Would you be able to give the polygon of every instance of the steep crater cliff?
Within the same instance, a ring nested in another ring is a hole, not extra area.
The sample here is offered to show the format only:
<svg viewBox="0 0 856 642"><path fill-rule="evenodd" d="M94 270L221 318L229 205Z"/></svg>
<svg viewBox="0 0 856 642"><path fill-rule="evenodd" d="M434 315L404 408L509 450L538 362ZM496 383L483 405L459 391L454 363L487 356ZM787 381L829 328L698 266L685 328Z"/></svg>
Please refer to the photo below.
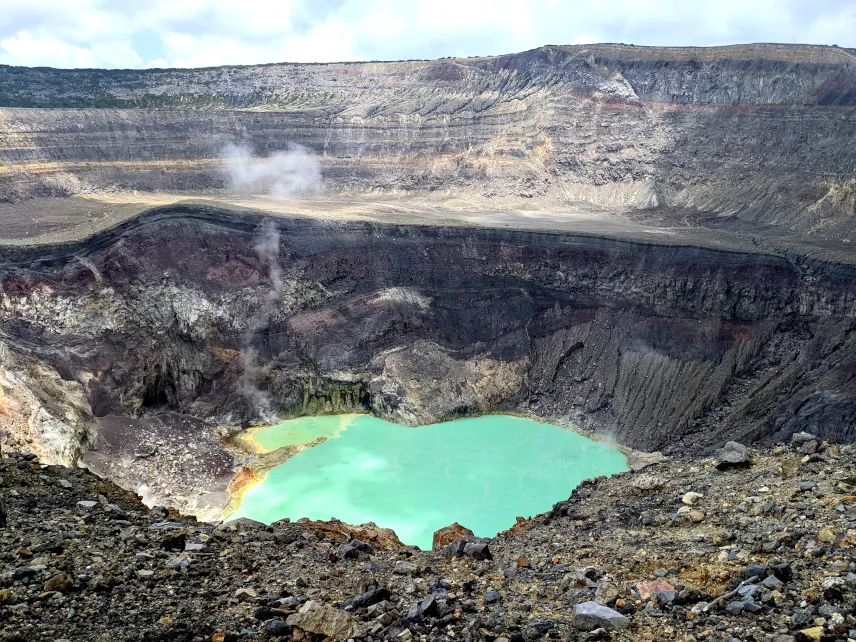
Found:
<svg viewBox="0 0 856 642"><path fill-rule="evenodd" d="M853 266L673 244L665 245L581 235L477 228L406 226L269 217L202 206L182 205L157 209L82 242L50 247L5 247L0 302L5 350L54 370L60 382L80 389L89 406L77 420L81 425L98 416L177 412L223 424L258 422L266 415L363 410L407 424L429 423L462 414L512 410L577 423L638 449L673 449L714 444L725 438L774 439L798 430L851 439L855 417L853 316L856 303Z"/></svg>

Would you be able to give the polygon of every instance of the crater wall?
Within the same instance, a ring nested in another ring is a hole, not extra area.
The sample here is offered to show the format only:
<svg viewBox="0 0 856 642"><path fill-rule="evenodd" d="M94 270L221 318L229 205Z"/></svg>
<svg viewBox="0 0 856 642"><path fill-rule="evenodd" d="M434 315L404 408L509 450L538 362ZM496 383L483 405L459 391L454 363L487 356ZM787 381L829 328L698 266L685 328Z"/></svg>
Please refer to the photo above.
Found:
<svg viewBox="0 0 856 642"><path fill-rule="evenodd" d="M651 48L620 45L554 46L498 57L379 63L289 64L201 69L128 71L32 69L0 66L0 199L124 190L206 190L223 188L220 152L226 143L246 143L262 155L298 142L314 151L322 161L328 190L345 193L417 194L442 207L456 202L481 207L591 207L605 210L664 211L669 222L686 222L688 213L701 214L703 224L757 230L771 227L842 240L852 237L856 167L856 55L839 47L764 45L706 48Z"/></svg>
<svg viewBox="0 0 856 642"><path fill-rule="evenodd" d="M81 385L95 415L177 411L217 421L259 421L258 392L284 414L365 409L399 422L427 423L468 413L514 410L584 425L634 448L671 449L706 447L726 439L777 439L799 430L851 440L856 419L853 266L680 245L650 244L580 235L492 229L425 227L298 219L262 217L202 206L176 206L155 210L86 241L61 246L4 248L0 301L3 341L25 356L50 365L63 379ZM279 236L275 263L258 256L257 244L273 228Z"/></svg>

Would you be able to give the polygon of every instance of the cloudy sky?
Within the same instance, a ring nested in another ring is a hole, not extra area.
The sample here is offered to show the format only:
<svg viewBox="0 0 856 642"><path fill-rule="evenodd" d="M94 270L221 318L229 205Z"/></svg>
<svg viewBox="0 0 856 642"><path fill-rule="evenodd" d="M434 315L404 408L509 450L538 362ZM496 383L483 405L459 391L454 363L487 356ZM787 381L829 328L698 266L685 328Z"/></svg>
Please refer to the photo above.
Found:
<svg viewBox="0 0 856 642"><path fill-rule="evenodd" d="M640 45L712 45L752 42L817 43L856 47L856 0L572 0L9 0L3 0L0 12L0 64L120 68L246 64L284 61L319 62L346 60L390 60L511 53L547 44L622 42Z"/></svg>

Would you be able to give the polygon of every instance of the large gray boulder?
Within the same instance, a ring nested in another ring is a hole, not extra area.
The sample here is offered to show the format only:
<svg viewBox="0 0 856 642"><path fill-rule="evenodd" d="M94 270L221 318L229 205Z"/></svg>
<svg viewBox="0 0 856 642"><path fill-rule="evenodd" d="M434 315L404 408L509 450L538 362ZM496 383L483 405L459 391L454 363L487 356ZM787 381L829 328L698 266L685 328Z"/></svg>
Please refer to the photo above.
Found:
<svg viewBox="0 0 856 642"><path fill-rule="evenodd" d="M719 470L726 470L730 468L748 467L751 463L751 459L747 447L737 442L729 441L716 454L717 461L716 468Z"/></svg>
<svg viewBox="0 0 856 642"><path fill-rule="evenodd" d="M791 438L790 443L795 446L800 446L805 443L811 441L817 440L816 436L810 433L802 431L792 434Z"/></svg>
<svg viewBox="0 0 856 642"><path fill-rule="evenodd" d="M621 631L625 629L629 626L630 622L628 618L620 613L610 608L592 601L576 605L574 611L573 624L576 629L584 631L592 631L599 628L610 629Z"/></svg>

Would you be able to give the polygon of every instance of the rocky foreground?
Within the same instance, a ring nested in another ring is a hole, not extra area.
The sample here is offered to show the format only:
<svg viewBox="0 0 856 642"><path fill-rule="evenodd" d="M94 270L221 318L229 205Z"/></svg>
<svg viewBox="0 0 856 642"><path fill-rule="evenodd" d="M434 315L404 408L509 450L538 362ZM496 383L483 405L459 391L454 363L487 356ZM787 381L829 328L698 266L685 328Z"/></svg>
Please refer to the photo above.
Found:
<svg viewBox="0 0 856 642"><path fill-rule="evenodd" d="M713 459L670 459L641 471L583 483L567 501L491 540L450 540L462 532L454 528L433 552L401 546L388 530L309 522L279 522L269 527L246 521L223 525L200 523L160 508L149 510L134 496L84 470L41 465L30 455L11 455L0 462L7 516L0 519L0 640L153 640L222 642L244 640L490 640L759 640L781 642L856 638L856 447L822 443L803 433L788 445L747 451L733 442Z"/></svg>

